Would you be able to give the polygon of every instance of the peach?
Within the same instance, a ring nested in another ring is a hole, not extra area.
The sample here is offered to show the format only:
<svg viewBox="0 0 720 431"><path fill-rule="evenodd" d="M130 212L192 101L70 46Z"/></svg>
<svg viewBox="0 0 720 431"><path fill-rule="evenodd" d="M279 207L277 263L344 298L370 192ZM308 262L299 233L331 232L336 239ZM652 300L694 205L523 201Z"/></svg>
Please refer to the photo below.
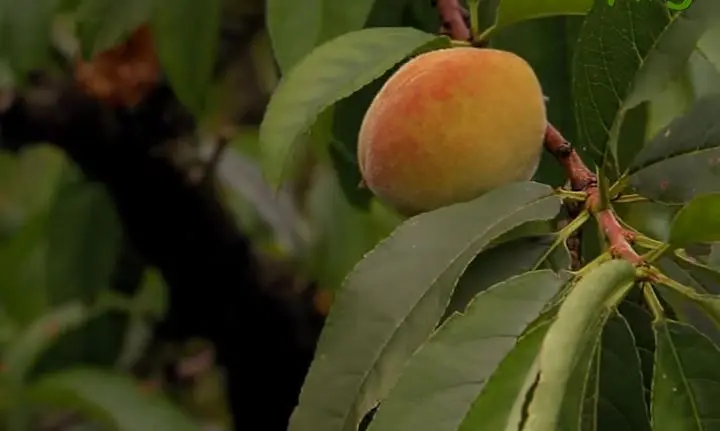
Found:
<svg viewBox="0 0 720 431"><path fill-rule="evenodd" d="M364 117L358 139L358 161L364 184L382 201L407 216L476 198L492 189L513 182L530 180L536 172L542 152L546 121L545 99L538 79L530 65L516 54L500 50L460 47L436 50L419 55L405 63L387 80L370 105Z"/></svg>

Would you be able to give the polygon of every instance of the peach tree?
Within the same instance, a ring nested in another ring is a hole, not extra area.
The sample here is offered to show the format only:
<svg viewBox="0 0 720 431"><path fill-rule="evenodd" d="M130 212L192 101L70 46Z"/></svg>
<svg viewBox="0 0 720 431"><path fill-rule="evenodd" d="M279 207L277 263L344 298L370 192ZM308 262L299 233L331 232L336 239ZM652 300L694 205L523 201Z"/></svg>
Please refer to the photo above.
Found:
<svg viewBox="0 0 720 431"><path fill-rule="evenodd" d="M283 77L271 99L259 132L267 179L279 185L292 167L294 155L312 145L329 155L345 185L346 198L361 208L376 198L363 188L355 154L361 119L379 88L408 59L435 49L474 46L516 51L535 67L548 102L543 161L532 181L507 183L479 196L409 217L351 269L332 306L289 427L290 431L416 430L709 430L718 428L720 385L720 119L720 3L714 0L696 0L685 10L663 0L467 1L467 10L455 0L437 0L434 11L443 29L432 31L433 18L402 2L320 2L316 5L269 0L268 26ZM541 38L530 50L522 50L521 38ZM527 24L531 30L509 36L506 30ZM478 115L477 127L493 128ZM503 152L502 141L486 145ZM444 172L426 172L440 178Z"/></svg>

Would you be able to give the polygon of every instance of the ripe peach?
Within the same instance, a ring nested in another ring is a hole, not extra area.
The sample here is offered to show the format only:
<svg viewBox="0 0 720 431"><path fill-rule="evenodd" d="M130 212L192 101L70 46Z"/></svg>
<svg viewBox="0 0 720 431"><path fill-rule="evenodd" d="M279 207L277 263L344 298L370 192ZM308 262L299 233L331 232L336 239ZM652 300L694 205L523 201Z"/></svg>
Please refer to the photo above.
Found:
<svg viewBox="0 0 720 431"><path fill-rule="evenodd" d="M492 189L509 183L531 179L537 168L541 155L546 124L546 108L541 86L531 66L516 54L500 50L462 47L431 51L415 57L400 67L383 86L367 110L358 136L358 161L365 185L381 200L407 216L459 202L471 200Z"/></svg>

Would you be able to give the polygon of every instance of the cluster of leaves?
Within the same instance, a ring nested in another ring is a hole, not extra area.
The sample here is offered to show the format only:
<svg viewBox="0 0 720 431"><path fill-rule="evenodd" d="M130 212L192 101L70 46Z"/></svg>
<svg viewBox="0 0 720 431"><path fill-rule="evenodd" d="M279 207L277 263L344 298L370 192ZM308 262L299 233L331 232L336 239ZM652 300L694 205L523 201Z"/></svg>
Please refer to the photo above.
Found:
<svg viewBox="0 0 720 431"><path fill-rule="evenodd" d="M109 283L116 278L116 263L122 248L122 228L109 197L100 185L88 182L57 150L44 146L27 151L17 159L5 154L0 160L3 174L0 184L1 212L6 218L13 213L17 227L9 217L1 223L6 230L0 243L0 270L2 277L0 288L0 416L7 429L37 429L37 421L50 409L69 409L86 413L88 418L126 430L151 429L159 416L173 429L186 430L198 429L196 425L160 394L145 390L139 382L128 374L148 344L154 323L165 315L167 305L165 285L154 271L146 272L137 293L131 297L109 289Z"/></svg>
<svg viewBox="0 0 720 431"><path fill-rule="evenodd" d="M119 3L109 0L41 0L20 5L10 2L0 3L0 32L3 36L3 41L0 45L0 57L21 85L27 72L46 69L52 65L53 56L48 55L49 49L55 49L66 55L74 56L78 54L87 59L114 47L127 38L142 24L149 23L152 30L161 66L181 102L195 113L200 114L205 109L208 89L212 81L212 74L216 59L217 50L212 48L218 46L222 1L213 0L200 3L188 0L169 2L162 0L135 0ZM60 14L66 18L59 23L57 18ZM77 39L79 46L74 46Z"/></svg>
<svg viewBox="0 0 720 431"><path fill-rule="evenodd" d="M124 249L122 227L113 204L102 185L88 182L57 149L40 145L16 157L3 154L1 160L0 208L2 231L0 242L0 419L8 430L37 429L48 412L81 412L100 427L136 431L156 429L197 430L201 427L166 397L131 376L130 371L149 345L155 323L165 316L167 289L157 272L146 271L136 294L129 296L110 289L124 274L118 275L118 262ZM123 42L141 25L149 22L160 62L180 101L199 116L205 108L217 50L221 12L221 1L193 2L78 0L42 0L23 3L0 2L0 55L6 84L22 87L29 71L57 69L79 58L89 60Z"/></svg>
<svg viewBox="0 0 720 431"><path fill-rule="evenodd" d="M661 0L532 1L485 1L471 11L475 31L495 46L511 50L524 37L545 37L566 42L539 49L551 62L528 55L550 97L549 115L575 143L585 159L598 167L601 195L635 239L634 245L647 264L637 267L616 257L587 210L560 232L553 228L564 215L562 196L546 183L557 181L557 172L541 168L534 182L511 184L469 202L454 205L407 219L358 263L345 280L330 313L289 429L294 430L351 430L361 425L370 430L573 430L580 429L685 430L712 429L718 417L714 400L720 380L720 330L720 221L720 180L717 167L720 154L720 81L717 68L720 64L720 4L713 0L695 0L689 9L674 12ZM370 1L354 1L352 6L326 3L313 8L270 0L268 12L273 45L285 75L272 97L259 132L267 177L277 185L285 178L294 154L309 138L342 156L335 159L340 175L352 170L342 164L354 160L353 133L368 101L396 66L417 53L461 44L417 24L375 25ZM575 231L582 232L581 269L573 272L565 240ZM278 23L317 22L317 34ZM507 35L507 28L525 25L525 35ZM354 189L347 187L347 198L362 203ZM478 16L492 16L483 29Z"/></svg>

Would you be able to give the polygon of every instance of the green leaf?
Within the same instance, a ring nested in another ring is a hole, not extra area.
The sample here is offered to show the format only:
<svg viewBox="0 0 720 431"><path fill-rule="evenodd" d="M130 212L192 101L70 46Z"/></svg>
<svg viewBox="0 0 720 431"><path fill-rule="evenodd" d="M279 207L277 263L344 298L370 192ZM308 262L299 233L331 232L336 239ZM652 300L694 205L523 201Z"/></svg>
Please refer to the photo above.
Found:
<svg viewBox="0 0 720 431"><path fill-rule="evenodd" d="M92 299L98 291L109 286L119 252L122 235L122 227L111 199L101 184L86 181L79 178L71 181L61 188L50 211L48 229L47 276L48 296L52 304L60 304L69 300L82 299Z"/></svg>
<svg viewBox="0 0 720 431"><path fill-rule="evenodd" d="M715 267L710 260L706 263L688 254L686 250L675 250L672 257L677 265L690 274L697 285L693 287L698 291L711 293L720 294L720 268Z"/></svg>
<svg viewBox="0 0 720 431"><path fill-rule="evenodd" d="M0 301L2 308L14 322L20 325L25 325L30 323L40 316L47 308L47 294L43 281L44 271L38 271L38 266L44 270L44 262L37 257L42 258L47 221L47 213L42 212L25 220L25 225L5 242L0 242L0 274L2 274L2 283L0 283Z"/></svg>
<svg viewBox="0 0 720 431"><path fill-rule="evenodd" d="M48 49L50 45L50 33L53 21L58 4L58 0L30 0L20 3L9 0L0 2L0 56L7 56L11 67L17 74L23 74L42 66L48 57Z"/></svg>
<svg viewBox="0 0 720 431"><path fill-rule="evenodd" d="M698 51L718 70L720 71L720 25L715 25L710 27L700 40L697 46Z"/></svg>
<svg viewBox="0 0 720 431"><path fill-rule="evenodd" d="M523 388L528 377L534 371L532 367L538 354L545 335L550 325L549 322L536 327L523 336L512 350L501 363L496 371L491 375L482 391L475 400L460 426L458 431L474 431L483 429L492 430L502 430L506 428L511 411L517 399L524 396Z"/></svg>
<svg viewBox="0 0 720 431"><path fill-rule="evenodd" d="M720 3L713 0L692 0L692 7L676 13L669 9L669 20L658 39L636 75L631 95L624 103L629 107L633 107L644 101L649 100L668 86L672 80L676 78L683 69L700 40L710 26L720 15ZM667 0L663 0L658 3L667 8L672 3Z"/></svg>
<svg viewBox="0 0 720 431"><path fill-rule="evenodd" d="M558 416L557 431L574 431L582 428L582 426L594 419L592 415L588 415L588 407L595 411L595 402L590 396L589 389L597 385L599 359L602 327L605 323L608 316L604 315L591 330L592 334L580 342L577 358L569 373L567 385L564 397L561 401L561 407Z"/></svg>
<svg viewBox="0 0 720 431"><path fill-rule="evenodd" d="M201 431L200 425L196 424L184 413L159 394L151 393L140 388L139 383L126 376L99 370L84 368L79 368L59 372L45 376L30 388L29 396L32 401L46 405L79 409L91 417L101 420L118 431L155 431L159 429L178 431Z"/></svg>
<svg viewBox="0 0 720 431"><path fill-rule="evenodd" d="M545 306L568 280L566 275L558 275L549 269L522 274L495 285L476 296L464 313L452 315L409 361L397 383L376 413L368 431L391 430L395 431L425 429L455 431L488 378L511 350L529 323L536 319Z"/></svg>
<svg viewBox="0 0 720 431"><path fill-rule="evenodd" d="M644 398L643 379L640 360L631 328L626 320L619 314L615 314L607 322L603 329L602 340L593 371L592 385L585 394L589 409L583 409L583 423L586 429L625 431L651 431L650 421Z"/></svg>
<svg viewBox="0 0 720 431"><path fill-rule="evenodd" d="M563 400L567 390L572 370L581 354L586 340L595 339L600 335L602 324L611 309L619 303L634 281L635 267L625 260L612 260L604 263L589 272L574 286L559 309L557 317L545 337L538 360L540 376L531 402L528 408L528 417L523 430L528 431L555 431L559 420Z"/></svg>
<svg viewBox="0 0 720 431"><path fill-rule="evenodd" d="M667 9L656 0L638 2L633 0L621 0L612 6L603 1L595 1L592 9L587 15L576 45L573 63L573 89L575 101L575 114L578 124L578 145L594 152L596 158L603 157L608 146L615 160L618 158L616 145L626 110L625 101L630 95L634 78L654 46L655 41L660 37L669 20Z"/></svg>
<svg viewBox="0 0 720 431"><path fill-rule="evenodd" d="M657 344L653 392L652 415L654 431L673 431L708 430L717 428L718 409L717 398L720 386L720 349L707 338L691 326L662 318L654 323Z"/></svg>
<svg viewBox="0 0 720 431"><path fill-rule="evenodd" d="M669 263L665 260L661 260L661 270L678 282L688 287L687 293L680 295L682 302L692 301L692 304L682 304L682 308L678 314L682 321L686 321L705 333L704 329L710 331L709 337L715 341L720 340L720 334L715 331L716 327L720 329L720 295L716 294L720 291L720 272L710 267L680 251L676 251L674 262ZM714 324L713 328L706 328L697 322L697 316L692 316L689 320L686 315L688 311L697 311L687 305L695 304ZM677 312L677 307L673 306L673 310ZM676 275L679 270L680 274Z"/></svg>
<svg viewBox="0 0 720 431"><path fill-rule="evenodd" d="M370 28L342 35L320 46L307 56L283 78L271 98L260 128L260 143L263 154L263 166L265 174L271 184L277 185L282 181L295 141L312 126L318 116L332 104L352 94L425 45L435 45L448 39L410 28Z"/></svg>
<svg viewBox="0 0 720 431"><path fill-rule="evenodd" d="M713 0L695 0L693 7L673 14L668 9L664 0L635 1L631 0L618 0L611 7L607 2L597 1L587 17L578 41L574 63L576 110L580 134L580 144L589 146L602 155L608 145L614 160L618 159L617 143L623 121L628 111L663 90L682 69L712 17L720 14L719 4Z"/></svg>
<svg viewBox="0 0 720 431"><path fill-rule="evenodd" d="M118 355L116 365L123 369L130 369L142 359L148 348L153 340L153 324L146 319L140 317L132 316L129 320L122 342L122 348Z"/></svg>
<svg viewBox="0 0 720 431"><path fill-rule="evenodd" d="M158 55L161 65L178 99L197 116L203 113L211 84L220 34L221 0L196 1L192 0L153 0L156 2L151 21Z"/></svg>
<svg viewBox="0 0 720 431"><path fill-rule="evenodd" d="M534 269L540 260L549 252L557 236L550 234L541 234L539 235L528 235L499 244L480 253L471 263L462 275L455 289L445 314L448 318L453 312L463 312L472 299L481 292L496 284ZM557 251L560 263L548 258L544 265L540 265L536 268L547 268L556 270L567 270L570 266L570 257L566 248L561 248ZM550 257L554 257L551 252Z"/></svg>
<svg viewBox="0 0 720 431"><path fill-rule="evenodd" d="M77 10L77 23L83 58L91 58L96 54L111 48L124 40L138 27L150 18L154 0L130 0L119 2L112 0L83 0Z"/></svg>
<svg viewBox="0 0 720 431"><path fill-rule="evenodd" d="M707 266L712 269L716 271L720 271L720 243L712 243L710 253L707 258Z"/></svg>
<svg viewBox="0 0 720 431"><path fill-rule="evenodd" d="M345 33L362 29L373 7L375 0L351 0L347 1L329 0L311 0L302 2L283 0L268 0L266 8L268 30L271 38L273 51L282 71L286 73L317 46Z"/></svg>
<svg viewBox="0 0 720 431"><path fill-rule="evenodd" d="M652 327L653 318L650 311L648 310L641 290L637 289L629 294L619 306L618 309L625 320L631 329L633 339L637 353L640 359L641 365L640 373L643 380L644 395L646 408L649 406L654 366L654 356L655 346L654 333Z"/></svg>
<svg viewBox="0 0 720 431"><path fill-rule="evenodd" d="M720 329L720 296L707 294L695 293L689 298L698 305L715 324Z"/></svg>
<svg viewBox="0 0 720 431"><path fill-rule="evenodd" d="M697 196L679 211L674 219L670 233L669 244L675 247L684 247L693 243L720 241L720 193Z"/></svg>
<svg viewBox="0 0 720 431"><path fill-rule="evenodd" d="M636 370L639 377L640 373L632 337L622 332L626 325L623 318L612 311L603 314L585 334L591 334L580 341L577 358L570 372L558 419L557 431L574 431L582 429L604 429L603 425L609 420L617 419L617 414L631 423L638 423L637 419L628 408L632 410L634 402L644 403L642 382L637 383L637 392L639 396L633 397L633 389L621 394L622 399L618 399L614 390L621 390L625 388L624 384L639 382L631 376L620 383L614 382L606 382L608 373L613 372L612 363L606 358L624 347L630 359L626 365L624 376ZM612 426L620 426L624 424L613 423ZM603 410L610 404L610 411ZM617 343L625 341L625 345ZM627 419L623 414L628 414Z"/></svg>
<svg viewBox="0 0 720 431"><path fill-rule="evenodd" d="M94 315L87 307L79 303L73 302L56 308L41 317L19 334L16 339L8 347L4 353L2 362L6 376L13 381L18 382L23 380L44 352L49 349L59 336L83 325Z"/></svg>
<svg viewBox="0 0 720 431"><path fill-rule="evenodd" d="M692 61L686 65L683 72L678 75L663 91L656 94L649 103L647 125L644 138L639 142L632 146L638 149L633 152L629 152L628 162L623 166L627 167L632 160L642 147L664 127L668 125L671 121L685 113L691 106L697 96L694 84L695 78L692 72ZM621 145L619 151L623 150Z"/></svg>
<svg viewBox="0 0 720 431"><path fill-rule="evenodd" d="M358 187L362 179L357 160L357 140L360 127L365 113L374 96L399 65L398 64L348 97L337 102L322 114L326 118L326 112L330 111L331 129L323 142L321 138L319 143L329 151L332 164L339 177L342 188L346 198L352 206L367 213L373 200L373 193L369 188ZM411 27L434 34L440 26L439 18L436 7L429 2L401 0L384 0L374 2L373 8L365 24L365 28L386 27ZM439 39L443 46L447 46L447 40ZM315 131L316 123L313 127L311 134L318 137ZM318 119L317 123L322 123L324 119Z"/></svg>
<svg viewBox="0 0 720 431"><path fill-rule="evenodd" d="M159 271L155 269L146 269L143 275L142 283L138 292L133 299L133 311L160 320L166 315L168 306L168 289Z"/></svg>
<svg viewBox="0 0 720 431"><path fill-rule="evenodd" d="M397 69L401 65L399 63L348 97L339 101L333 105L333 121L330 139L326 143L332 163L343 188L346 199L355 207L361 210L367 210L374 199L374 193L367 187L358 187L363 178L359 166L357 155L358 138L363 119L368 108L381 87Z"/></svg>
<svg viewBox="0 0 720 431"><path fill-rule="evenodd" d="M691 325L712 339L715 343L720 343L720 334L712 318L708 317L707 309L703 311L703 307L674 290L661 285L656 288L672 310L674 319ZM691 265L680 259L672 259L664 256L657 261L657 266L664 274L680 283L697 291L699 295L714 293L712 289L717 289L718 283L713 278L717 277L717 273L695 265Z"/></svg>
<svg viewBox="0 0 720 431"><path fill-rule="evenodd" d="M317 431L355 429L363 415L389 392L407 360L432 332L445 310L456 282L471 260L495 238L528 221L552 219L559 212L559 201L550 187L536 183L515 183L492 191L475 200L446 207L411 218L398 227L391 236L383 241L356 266L339 292L325 325L297 407L291 420L290 431L310 429Z"/></svg>
<svg viewBox="0 0 720 431"><path fill-rule="evenodd" d="M501 0L498 6L495 25L496 29L509 26L523 21L559 15L584 15L589 11L593 3L593 0Z"/></svg>
<svg viewBox="0 0 720 431"><path fill-rule="evenodd" d="M667 242L674 217L681 207L648 201L646 202L614 203L613 207L617 214L621 219L635 230L645 235L663 242Z"/></svg>
<svg viewBox="0 0 720 431"><path fill-rule="evenodd" d="M395 226L382 226L375 212L360 212L350 204L344 195L337 175L328 167L321 167L315 171L316 182L309 197L308 211L311 216L312 226L315 237L313 251L313 274L320 285L327 289L335 290L341 286L346 276L357 262L381 240L389 234ZM372 209L378 209L377 205Z"/></svg>
<svg viewBox="0 0 720 431"><path fill-rule="evenodd" d="M720 126L717 119L720 114L720 93L703 97L697 100L686 114L678 118L665 127L649 142L643 147L629 167L630 184L639 193L653 200L672 204L687 203L697 196L711 193L720 192Z"/></svg>

